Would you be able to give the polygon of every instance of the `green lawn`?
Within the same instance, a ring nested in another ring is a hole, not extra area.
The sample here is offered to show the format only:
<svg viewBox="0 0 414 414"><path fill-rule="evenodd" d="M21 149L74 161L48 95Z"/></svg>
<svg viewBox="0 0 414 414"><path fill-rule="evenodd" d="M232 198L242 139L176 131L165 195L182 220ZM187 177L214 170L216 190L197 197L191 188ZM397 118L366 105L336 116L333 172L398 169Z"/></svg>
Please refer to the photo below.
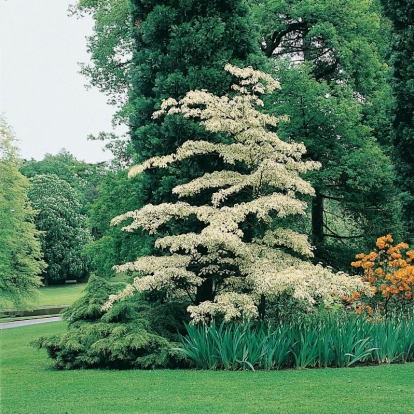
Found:
<svg viewBox="0 0 414 414"><path fill-rule="evenodd" d="M414 364L318 370L258 372L243 371L237 372L188 371L105 371L94 370L68 371L56 371L52 369L44 351L39 351L27 345L28 341L40 335L59 333L65 330L65 322L59 322L20 328L1 330L1 412L9 414L45 414L168 413L251 413L358 414L382 414L414 413Z"/></svg>
<svg viewBox="0 0 414 414"><path fill-rule="evenodd" d="M83 291L86 287L86 283L77 283L79 284L74 284L44 287L40 288L40 299L35 303L39 306L66 305L70 305L78 299L83 295ZM126 277L123 275L118 275L108 281L111 283L119 283L125 281Z"/></svg>
<svg viewBox="0 0 414 414"><path fill-rule="evenodd" d="M75 301L81 297L86 286L86 283L80 283L78 284L64 285L43 287L39 289L40 291L40 295L39 300L35 303L39 306L66 305L71 305Z"/></svg>
<svg viewBox="0 0 414 414"><path fill-rule="evenodd" d="M38 300L30 304L33 308L48 306L53 306L70 305L83 295L83 291L86 287L86 283L76 283L78 284L73 284L54 286L41 287L39 290L39 296ZM123 282L127 279L125 275L121 274L109 280L110 283L118 283ZM13 308L12 303L2 303L3 308Z"/></svg>
<svg viewBox="0 0 414 414"><path fill-rule="evenodd" d="M48 306L54 306L69 305L81 297L86 286L85 283L75 284L43 287L39 288L39 296L37 300L30 303L28 307L32 308L36 308ZM13 303L5 301L7 302L1 302L2 308L7 309L13 309Z"/></svg>

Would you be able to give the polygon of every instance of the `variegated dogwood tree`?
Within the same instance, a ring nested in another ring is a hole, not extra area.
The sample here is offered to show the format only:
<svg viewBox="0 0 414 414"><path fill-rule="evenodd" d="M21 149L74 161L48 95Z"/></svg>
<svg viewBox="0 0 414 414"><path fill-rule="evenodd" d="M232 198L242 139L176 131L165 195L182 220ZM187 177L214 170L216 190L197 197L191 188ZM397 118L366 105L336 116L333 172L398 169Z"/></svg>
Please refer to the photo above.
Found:
<svg viewBox="0 0 414 414"><path fill-rule="evenodd" d="M356 277L351 277L311 263L310 259L314 254L306 236L284 225L287 217L305 215L307 207L306 198L314 194L313 187L300 175L320 167L318 163L301 159L306 150L302 143L281 141L275 133L279 119L258 110L264 106L263 96L280 88L279 83L268 74L248 68L242 69L229 64L224 68L238 80L231 95L216 96L205 90L190 91L182 100L166 99L154 117L181 116L198 120L209 131L220 133L224 138L221 144L194 139L186 142L171 155L152 158L130 169L130 178L150 169L178 167L185 160L214 154L222 159L225 168L205 174L173 189L178 198L176 203L149 204L138 210L128 212L113 219L111 224L116 225L129 219L130 223L122 228L130 233L139 227L158 237L154 243L161 253L115 267L118 272L132 271L138 274L133 283L118 295L112 295L103 308L110 308L114 302L139 291L163 290L170 298L188 296L192 304L188 308L194 323L220 314L226 320L264 316L266 303L284 292L311 305L317 301L331 302L354 291L369 293L369 289ZM171 222L195 220L202 224L201 230L182 234L167 233L164 228ZM201 193L210 195L210 203L203 205L196 202Z"/></svg>

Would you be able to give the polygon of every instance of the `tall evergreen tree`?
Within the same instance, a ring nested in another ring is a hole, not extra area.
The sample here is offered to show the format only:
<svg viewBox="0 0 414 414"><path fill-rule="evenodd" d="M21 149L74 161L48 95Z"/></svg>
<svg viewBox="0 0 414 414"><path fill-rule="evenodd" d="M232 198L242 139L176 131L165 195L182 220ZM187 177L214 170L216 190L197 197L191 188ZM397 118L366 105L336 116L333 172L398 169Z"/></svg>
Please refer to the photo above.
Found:
<svg viewBox="0 0 414 414"><path fill-rule="evenodd" d="M162 1L114 0L80 0L70 8L74 15L80 17L88 13L94 20L94 34L87 39L87 46L94 64L82 66L81 72L89 78L90 84L109 96L109 102L121 107L116 122L125 122L129 114L132 144L118 140L114 134L101 133L97 139L111 139L107 145L124 166L130 164L131 154L135 153L135 161L142 161L152 156L170 153L181 143L198 134L200 139L218 140L217 136L202 130L197 124L189 120L159 121L151 120L151 114L158 108L163 98L172 97L179 98L192 89L207 89L220 95L230 89L230 78L223 70L225 64L229 62L243 66L251 65L257 67L264 62L246 3L240 0L234 1L172 1L167 3ZM170 197L170 191L176 180L187 180L204 170L198 165L201 160L186 163L182 171L170 170L167 174L151 171L136 184L136 191L130 191L123 199L129 198L129 205L143 205L149 202L160 202ZM106 229L105 249L109 249L106 258L119 256L108 246L119 246L122 238L126 251L134 251L146 242L130 242L113 229ZM109 183L101 190L108 195L112 191ZM113 215L121 214L125 209L114 211L113 205L109 209ZM95 209L97 215L109 216L104 211ZM105 273L109 274L110 261L106 261ZM205 166L216 161L205 159ZM131 95L127 103L126 94ZM124 24L131 19L131 25Z"/></svg>
<svg viewBox="0 0 414 414"><path fill-rule="evenodd" d="M158 109L162 99L169 97L179 98L192 89L209 89L212 93L223 94L230 89L231 78L222 70L227 62L244 66L251 65L258 68L264 61L249 14L249 9L244 1L197 1L191 0L166 2L158 0L145 1L133 0L79 0L71 9L76 16L91 14L95 20L94 35L88 38L88 48L92 57L93 65L82 65L82 73L88 77L91 85L97 87L110 97L110 101L121 106L120 113L129 115L129 120L132 144L126 151L130 154L135 152L135 161L142 161L156 155L162 155L172 152L182 143L197 134L199 139L218 140L217 135L203 130L194 122L184 118L163 121L151 119L151 114ZM190 161L179 170L171 169L167 175L153 170L138 180L135 196L126 195L135 206L138 198L138 205L144 205L149 202L158 203L171 197L171 189L177 180L185 181L200 174L208 166L218 161L210 159ZM107 230L117 239L105 246L119 245L119 236L129 245L125 237L112 230ZM111 134L102 133L99 138L112 137L111 148L117 150L120 142ZM135 251L139 245L146 245L145 240L140 243L133 243L124 251ZM130 30L126 30L125 19L131 19ZM113 211L111 206L110 211L116 215L126 210ZM130 93L129 102L125 101L126 91ZM109 261L104 272L108 274ZM107 257L118 255L110 253Z"/></svg>
<svg viewBox="0 0 414 414"><path fill-rule="evenodd" d="M151 157L170 153L189 138L217 141L220 137L204 130L196 123L183 117L161 120L152 120L152 113L159 108L162 99L169 97L180 99L190 90L207 88L217 93L229 91L232 78L222 70L228 61L245 66L249 64L257 67L262 60L249 19L249 10L243 1L172 1L167 4L162 1L142 1L134 0L131 7L132 35L134 42L134 49L131 67L130 117L131 139L136 154L136 161L143 161ZM179 182L185 182L198 175L211 164L210 168L219 161L211 157L185 163L180 170L171 167L167 173L158 171L150 171L138 180L134 203L142 206L150 202L157 204L166 201L171 201L171 189ZM134 242L130 250L136 251L141 245L145 251L147 243L143 238L140 243Z"/></svg>
<svg viewBox="0 0 414 414"><path fill-rule="evenodd" d="M414 2L410 0L388 0L383 2L385 13L392 23L392 54L393 78L393 92L395 99L395 104L393 108L392 134L395 151L395 158L399 179L399 185L402 195L406 228L408 232L407 238L414 240L414 98L414 85L413 81L414 65Z"/></svg>
<svg viewBox="0 0 414 414"><path fill-rule="evenodd" d="M190 139L217 142L221 139L219 135L205 130L194 121L180 116L161 119L152 119L152 113L160 108L162 99L181 99L189 90L206 89L220 95L231 90L231 76L222 69L228 62L242 66L259 66L263 61L250 20L248 7L243 0L224 0L220 1L202 0L174 0L167 3L161 0L144 1L140 0L132 0L132 18L135 47L132 64L132 88L130 102L134 112L130 117L131 139L137 154L136 161L141 162L152 157L165 155L175 151L181 144ZM213 171L222 161L215 155L208 155L183 162L179 169L173 166L166 171L152 170L145 172L140 179L137 204L143 206L149 203L158 204L175 200L176 196L171 193L172 188L181 183L185 183L207 171ZM182 226L194 226L194 231L198 228L196 222L185 224L180 223L168 231L182 231ZM204 288L200 286L200 298ZM200 198L199 203L206 201Z"/></svg>
<svg viewBox="0 0 414 414"><path fill-rule="evenodd" d="M243 1L174 0L167 3L161 0L144 1L132 0L133 37L136 42L132 66L132 86L131 101L134 111L130 119L131 129L131 138L138 154L138 162L154 156L168 154L191 137L206 138L206 133L194 123L182 118L162 121L152 119L152 113L159 108L162 99L171 98L178 99L184 96L188 91L198 89L207 89L213 93L221 94L230 90L231 77L222 70L227 62L244 66L250 64L256 67L259 60L255 34L249 20L249 10ZM159 202L171 191L171 178L163 178L163 175L156 175L143 187L142 206L149 201ZM185 179L195 172L189 167L177 173L177 179ZM210 134L209 141L218 139Z"/></svg>

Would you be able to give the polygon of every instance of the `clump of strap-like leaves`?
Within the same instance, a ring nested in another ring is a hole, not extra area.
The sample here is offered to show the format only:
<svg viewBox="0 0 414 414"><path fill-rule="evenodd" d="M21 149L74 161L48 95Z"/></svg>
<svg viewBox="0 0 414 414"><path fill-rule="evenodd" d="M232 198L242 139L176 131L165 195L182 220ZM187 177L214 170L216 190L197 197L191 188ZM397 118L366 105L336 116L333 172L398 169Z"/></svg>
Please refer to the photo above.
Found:
<svg viewBox="0 0 414 414"><path fill-rule="evenodd" d="M227 320L242 317L250 319L265 315L266 304L279 295L288 293L294 298L311 305L319 301L331 302L349 292L369 292L361 280L310 263L309 258L314 255L306 236L284 226L287 217L304 215L307 207L305 198L314 194L312 186L299 175L319 167L319 163L301 160L306 148L302 143L281 141L275 132L279 119L271 115L260 112L258 108L264 106L262 96L279 88L279 84L269 75L251 68L242 69L229 65L224 68L238 80L232 96L216 96L204 90L191 91L179 102L173 99L166 99L154 117L169 116L182 116L198 120L207 130L222 134L226 140L221 143L213 143L195 139L186 142L169 156L155 157L131 168L129 175L135 176L149 169L179 167L180 162L202 156L216 156L221 158L225 168L206 174L187 183L176 186L173 190L180 201L155 205L149 204L139 210L128 212L113 219L112 225L133 219L123 230L131 232L140 227L152 234L160 234L154 245L170 254L145 257L116 267L116 271L133 271L139 274L133 284L117 295L111 295L104 308L109 309L115 301L139 291L163 290L169 297L188 296L193 304L187 308L195 322L220 314ZM178 234L164 232L170 222L195 220L203 225L201 231ZM201 193L211 195L209 205L197 205L197 199Z"/></svg>

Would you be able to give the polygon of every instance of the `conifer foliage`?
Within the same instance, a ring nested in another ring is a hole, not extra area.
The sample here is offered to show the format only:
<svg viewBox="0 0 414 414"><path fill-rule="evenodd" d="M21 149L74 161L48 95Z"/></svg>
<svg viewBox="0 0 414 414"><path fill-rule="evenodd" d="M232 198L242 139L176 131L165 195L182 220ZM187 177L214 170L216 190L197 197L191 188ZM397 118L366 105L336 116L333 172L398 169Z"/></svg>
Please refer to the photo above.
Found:
<svg viewBox="0 0 414 414"><path fill-rule="evenodd" d="M132 143L136 153L136 162L142 162L151 157L170 154L194 135L209 141L216 141L217 137L201 128L195 123L181 117L152 119L152 113L160 108L162 100L169 98L180 99L190 90L207 89L211 92L220 95L230 90L231 78L222 69L226 62L241 66L250 65L258 66L262 60L251 22L247 5L241 0L224 0L220 1L202 0L175 0L167 2L161 0L131 1L132 35L134 42L134 50L131 68L130 115L129 121ZM148 203L171 201L171 190L178 181L193 178L203 169L208 167L211 160L206 161L203 166L200 161L196 164L184 164L166 179L160 171L152 170L143 175L142 185L138 197L138 202L141 207Z"/></svg>
<svg viewBox="0 0 414 414"><path fill-rule="evenodd" d="M396 165L404 209L404 215L408 236L412 240L414 236L414 102L413 98L414 88L413 84L414 58L414 29L413 25L414 13L414 4L411 0L383 1L386 16L391 20L393 26L392 49L393 80L392 84L395 101L393 111L393 142L395 151Z"/></svg>
<svg viewBox="0 0 414 414"><path fill-rule="evenodd" d="M223 161L225 168L207 173L184 184L175 186L172 191L180 200L174 203L149 204L139 210L128 212L115 218L111 224L115 225L129 218L133 221L122 229L129 231L141 228L155 235L163 229L162 235L156 239L155 246L161 253L118 266L116 270L138 272L139 277L120 294L111 296L104 308L109 308L117 300L138 291L163 290L169 298L188 296L192 304L188 309L195 322L220 313L227 320L241 317L252 318L265 315L265 302L287 291L295 298L312 304L317 300L333 301L332 292L341 297L347 292L367 291L361 281L309 263L306 259L313 256L312 249L305 236L284 225L285 217L305 214L307 205L303 198L314 194L313 187L299 175L319 167L318 163L301 159L306 150L302 143L281 141L275 132L279 119L258 110L263 105L262 94L274 92L280 86L271 76L251 68L243 69L227 64L225 68L238 81L234 86L232 95L216 96L204 90L191 91L178 102L172 98L164 101L160 110L154 114L154 118L182 116L197 119L207 131L223 134L228 141L216 144L201 140L190 140L184 143L172 154L148 159L130 170L131 177L150 169L159 168L168 170L188 159L199 159L209 154L217 154ZM192 231L180 234L168 233L169 224L194 219L201 223L201 231ZM204 205L197 203L200 193L208 193L210 201Z"/></svg>

